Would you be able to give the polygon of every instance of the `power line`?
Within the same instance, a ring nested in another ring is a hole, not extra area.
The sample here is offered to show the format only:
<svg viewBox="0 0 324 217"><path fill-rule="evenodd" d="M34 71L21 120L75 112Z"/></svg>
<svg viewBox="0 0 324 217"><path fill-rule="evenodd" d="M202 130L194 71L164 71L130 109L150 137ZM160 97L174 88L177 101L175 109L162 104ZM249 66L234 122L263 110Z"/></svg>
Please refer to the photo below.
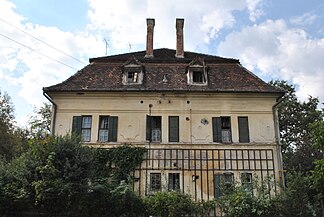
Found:
<svg viewBox="0 0 324 217"><path fill-rule="evenodd" d="M79 70L75 68L66 64L63 62L55 59L36 50L32 48L17 41L7 36L0 33L0 35L8 39L9 40L14 42L31 50L43 56L47 57L47 58L57 62L68 67L77 71Z"/></svg>
<svg viewBox="0 0 324 217"><path fill-rule="evenodd" d="M20 31L36 40L52 48L53 49L54 49L59 52L63 53L64 55L68 56L73 59L83 64L87 64L70 55L65 52L60 50L49 44L37 38L23 30L18 28L18 27L15 26L6 21L1 18L0 19L1 21Z"/></svg>

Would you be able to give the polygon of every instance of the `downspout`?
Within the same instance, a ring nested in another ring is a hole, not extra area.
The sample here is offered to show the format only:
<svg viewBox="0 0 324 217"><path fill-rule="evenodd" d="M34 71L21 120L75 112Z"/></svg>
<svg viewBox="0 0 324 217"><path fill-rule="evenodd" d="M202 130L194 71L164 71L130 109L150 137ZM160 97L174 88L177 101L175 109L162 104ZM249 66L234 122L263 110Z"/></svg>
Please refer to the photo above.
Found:
<svg viewBox="0 0 324 217"><path fill-rule="evenodd" d="M278 112L278 105L282 102L284 98L282 97L273 105L272 109L273 113L274 127L275 133L276 147L278 166L279 179L280 187L283 189L285 189L285 184L283 167L282 154L281 150L280 137L279 127Z"/></svg>
<svg viewBox="0 0 324 217"><path fill-rule="evenodd" d="M55 135L55 127L56 117L57 105L48 94L43 91L43 94L52 104L53 111L52 112L51 130L51 135Z"/></svg>

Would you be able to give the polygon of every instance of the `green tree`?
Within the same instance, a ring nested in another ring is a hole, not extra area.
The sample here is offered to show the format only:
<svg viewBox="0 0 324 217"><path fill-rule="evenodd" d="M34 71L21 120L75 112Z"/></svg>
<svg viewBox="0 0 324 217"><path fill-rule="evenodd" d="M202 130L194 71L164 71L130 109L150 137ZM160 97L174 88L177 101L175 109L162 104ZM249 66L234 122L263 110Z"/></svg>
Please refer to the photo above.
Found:
<svg viewBox="0 0 324 217"><path fill-rule="evenodd" d="M312 142L310 134L310 124L320 120L323 112L317 109L319 102L318 98L314 98L311 96L304 102L300 102L297 97L295 87L285 81L271 81L270 84L283 89L287 91L278 107L281 144L283 145L284 168L290 170L310 171L314 166L313 161L322 157L322 153L318 151L318 149L312 145Z"/></svg>
<svg viewBox="0 0 324 217"><path fill-rule="evenodd" d="M31 135L36 136L45 136L50 134L51 126L51 118L52 114L51 105L47 103L43 103L43 104L41 107L37 108L34 109L34 115L30 117L28 124L29 124L29 130Z"/></svg>
<svg viewBox="0 0 324 217"><path fill-rule="evenodd" d="M11 159L15 156L17 156L25 150L27 146L27 131L22 129L15 126L14 107L11 100L10 96L6 93L2 94L0 89L0 156L2 156L6 159Z"/></svg>

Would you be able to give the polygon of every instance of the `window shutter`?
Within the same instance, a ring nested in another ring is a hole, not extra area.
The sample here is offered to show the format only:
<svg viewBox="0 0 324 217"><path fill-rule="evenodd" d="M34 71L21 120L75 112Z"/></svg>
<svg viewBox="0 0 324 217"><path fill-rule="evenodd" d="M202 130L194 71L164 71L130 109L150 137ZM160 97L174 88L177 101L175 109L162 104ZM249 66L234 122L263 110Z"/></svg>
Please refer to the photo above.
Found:
<svg viewBox="0 0 324 217"><path fill-rule="evenodd" d="M118 122L118 117L116 116L110 116L108 122L109 122L108 125L109 129L108 130L108 142L117 142L117 138Z"/></svg>
<svg viewBox="0 0 324 217"><path fill-rule="evenodd" d="M213 141L216 142L222 142L221 127L221 118L219 117L213 117L212 119L213 135Z"/></svg>
<svg viewBox="0 0 324 217"><path fill-rule="evenodd" d="M222 193L221 192L221 181L223 178L223 174L215 174L214 177L214 198L218 198L221 197Z"/></svg>
<svg viewBox="0 0 324 217"><path fill-rule="evenodd" d="M249 132L248 121L248 117L238 117L239 133L239 142L243 143L247 143L250 142L249 137Z"/></svg>
<svg viewBox="0 0 324 217"><path fill-rule="evenodd" d="M177 116L169 116L169 142L179 142L179 117Z"/></svg>
<svg viewBox="0 0 324 217"><path fill-rule="evenodd" d="M151 141L151 135L152 125L151 127L152 123L151 120L151 116L147 115L146 118L146 140Z"/></svg>
<svg viewBox="0 0 324 217"><path fill-rule="evenodd" d="M72 133L81 134L82 128L82 116L73 116L72 131Z"/></svg>

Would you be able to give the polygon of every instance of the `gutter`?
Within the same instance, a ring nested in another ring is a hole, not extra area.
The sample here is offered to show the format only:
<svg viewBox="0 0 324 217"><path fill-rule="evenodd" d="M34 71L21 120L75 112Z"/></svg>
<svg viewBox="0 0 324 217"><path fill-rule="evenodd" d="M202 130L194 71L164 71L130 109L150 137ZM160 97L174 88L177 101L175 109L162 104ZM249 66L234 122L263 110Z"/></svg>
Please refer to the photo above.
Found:
<svg viewBox="0 0 324 217"><path fill-rule="evenodd" d="M47 93L43 91L43 94L52 104L53 111L52 112L51 130L51 135L54 135L55 133L55 125L56 119L57 105L53 100Z"/></svg>
<svg viewBox="0 0 324 217"><path fill-rule="evenodd" d="M275 132L276 148L278 165L279 181L280 187L283 189L285 189L285 183L283 167L282 153L281 149L280 138L279 126L278 113L278 105L282 102L284 98L281 96L279 100L273 105L272 109L273 113L274 127Z"/></svg>

